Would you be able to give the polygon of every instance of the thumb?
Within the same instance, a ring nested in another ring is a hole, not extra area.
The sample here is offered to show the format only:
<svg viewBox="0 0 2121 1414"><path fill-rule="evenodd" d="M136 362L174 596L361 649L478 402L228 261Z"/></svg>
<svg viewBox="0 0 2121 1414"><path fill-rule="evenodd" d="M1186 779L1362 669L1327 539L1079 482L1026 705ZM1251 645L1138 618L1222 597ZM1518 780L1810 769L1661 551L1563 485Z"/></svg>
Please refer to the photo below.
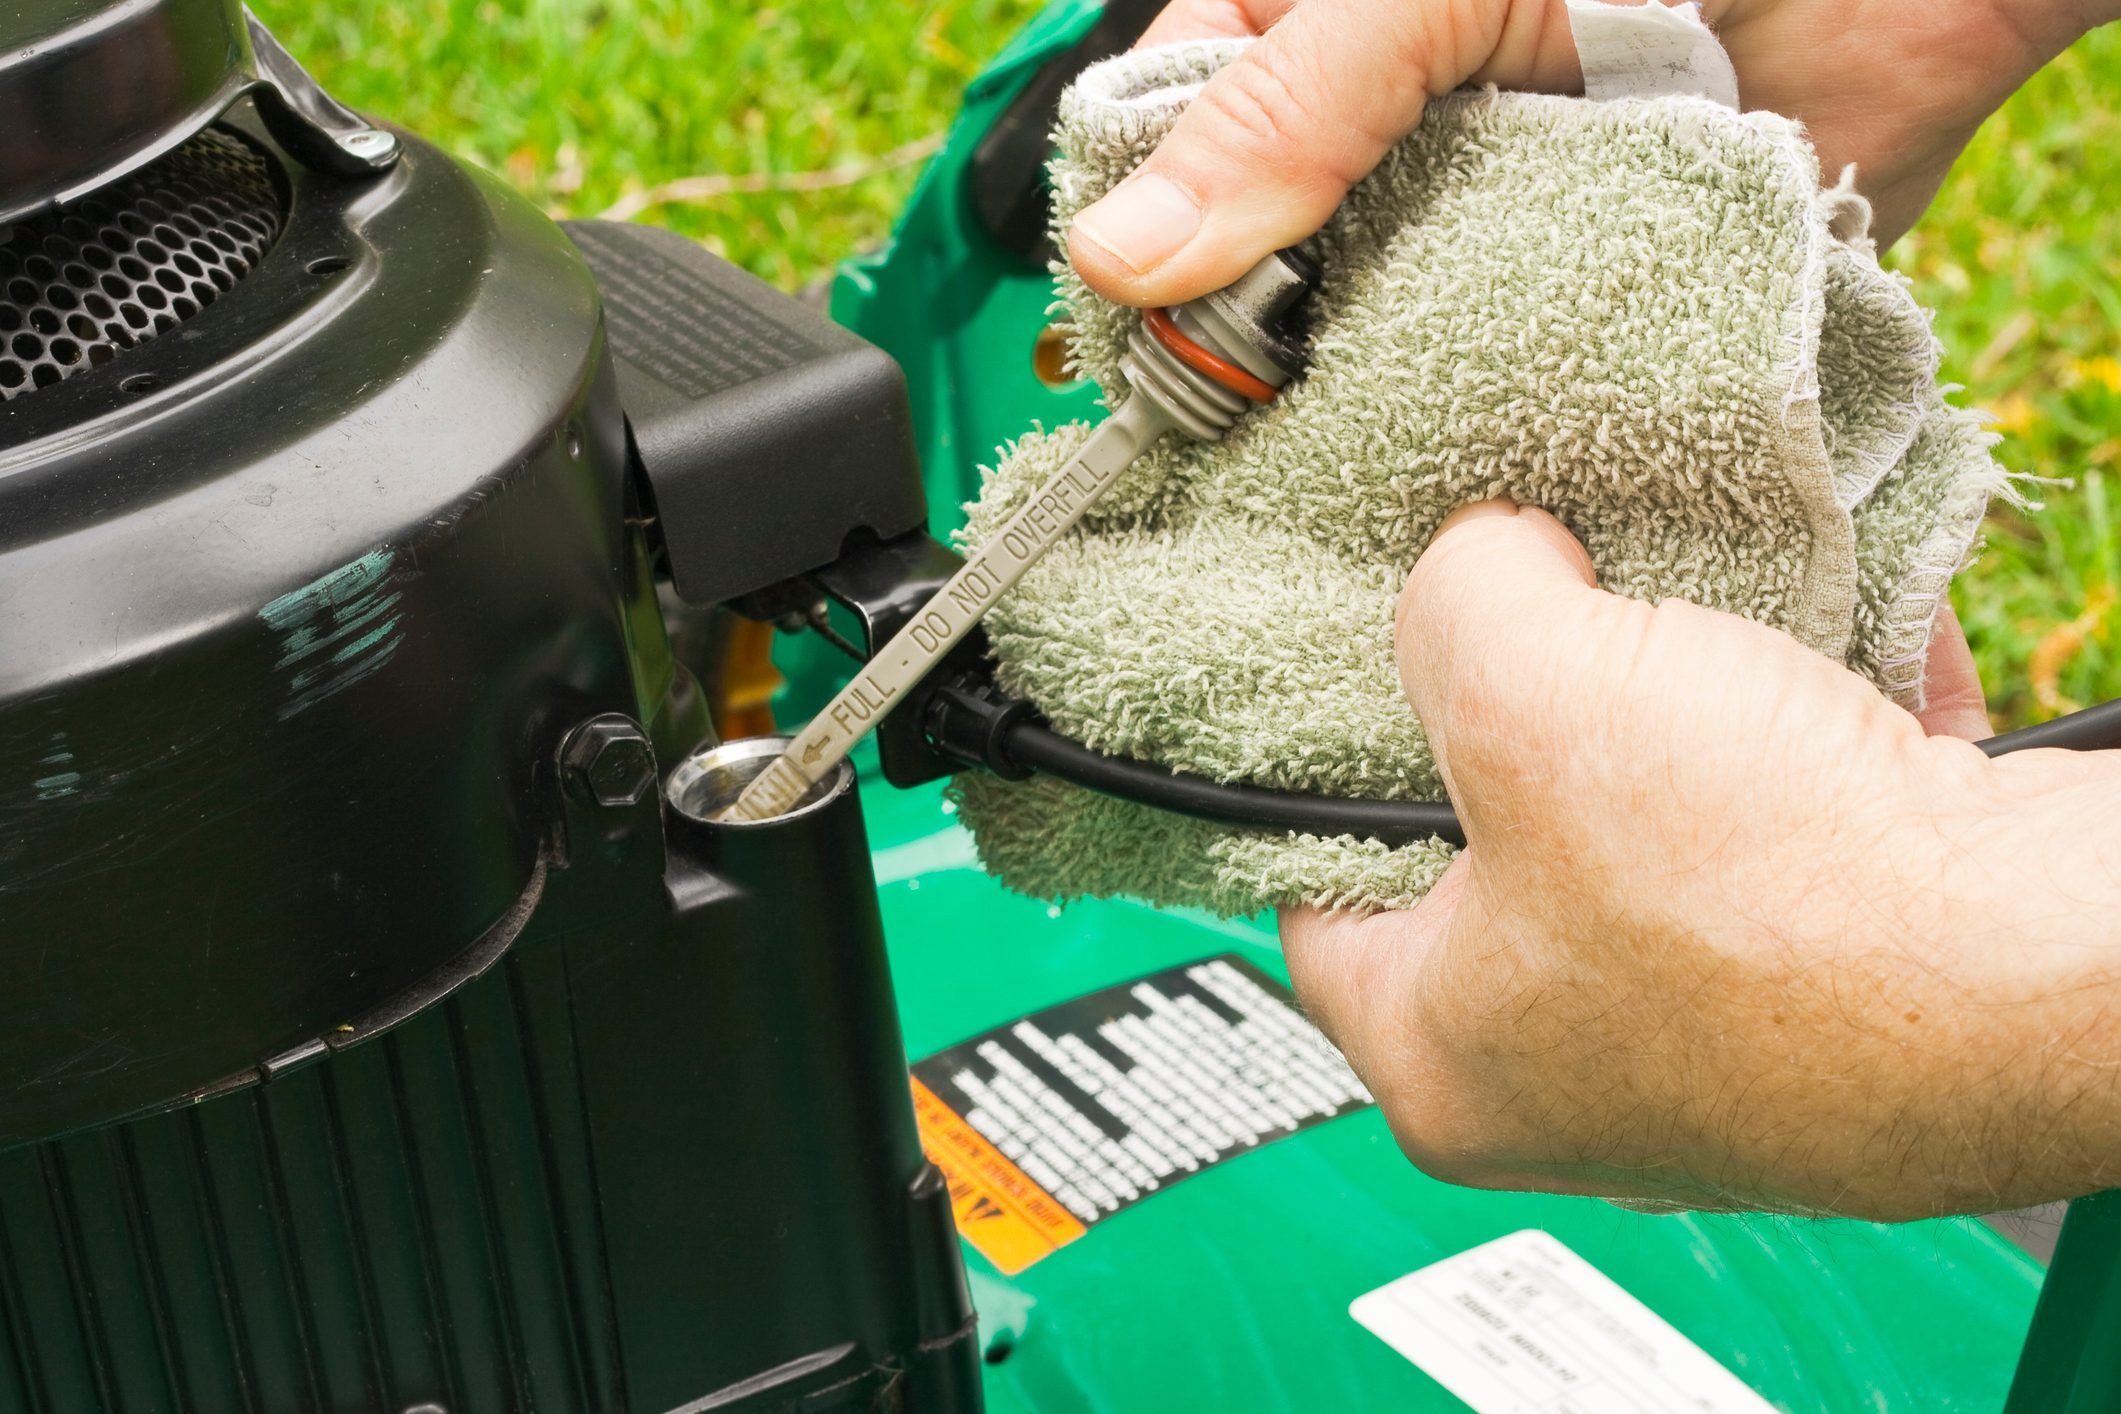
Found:
<svg viewBox="0 0 2121 1414"><path fill-rule="evenodd" d="M1427 735L1434 756L1469 831L1479 828L1485 800L1462 794L1459 781L1470 778L1498 787L1520 776L1551 774L1541 748L1555 733L1525 730L1526 723L1551 717L1575 685L1595 675L1600 657L1614 652L1614 641L1646 607L1597 590L1590 556L1565 526L1545 511L1489 500L1460 508L1443 522L1408 578L1398 604L1397 644L1401 683Z"/></svg>
<svg viewBox="0 0 2121 1414"><path fill-rule="evenodd" d="M1861 763L1895 759L1922 739L1917 723L1862 677L1778 629L1672 598L1653 605L1598 589L1587 552L1561 523L1543 511L1487 501L1461 509L1446 520L1416 564L1399 599L1397 644L1400 674L1476 854L1531 842L1557 859L1586 842L1637 835L1681 804L1691 818L1736 823L1771 793L1813 812L1841 799Z"/></svg>
<svg viewBox="0 0 2121 1414"><path fill-rule="evenodd" d="M1076 217L1067 241L1074 269L1098 292L1125 305L1167 305L1224 287L1270 251L1293 244L1320 228L1344 196L1418 120L1429 97L1457 86L1486 58L1512 0L1304 0L1268 29L1259 43L1213 77L1138 171Z"/></svg>

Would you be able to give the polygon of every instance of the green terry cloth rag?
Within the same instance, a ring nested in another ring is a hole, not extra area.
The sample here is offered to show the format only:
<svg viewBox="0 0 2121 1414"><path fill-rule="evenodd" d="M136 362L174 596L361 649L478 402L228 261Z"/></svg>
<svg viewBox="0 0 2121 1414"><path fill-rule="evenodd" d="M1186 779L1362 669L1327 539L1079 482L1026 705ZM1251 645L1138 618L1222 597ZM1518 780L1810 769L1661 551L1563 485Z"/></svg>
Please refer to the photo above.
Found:
<svg viewBox="0 0 2121 1414"><path fill-rule="evenodd" d="M1692 98L1593 100L1487 91L1446 97L1351 195L1317 240L1326 278L1314 300L1309 374L1213 446L1166 438L985 619L1002 687L1037 704L1057 730L1100 750L1226 781L1354 797L1441 800L1442 785L1393 663L1394 600L1438 523L1459 504L1502 495L1552 511L1587 544L1604 587L1652 602L1672 595L1780 627L1914 707L1939 597L1968 555L1989 497L2007 486L1977 416L1946 403L1927 315L1875 258L1863 202L1843 187L1822 191L1815 156L1795 122ZM1296 902L1362 909L1411 906L1449 862L1449 846L1244 832L1105 798L1044 777L1020 784L967 774L955 786L985 866L1018 891L1051 899L1120 894L1234 914ZM1056 228L1135 167L1239 42L1218 40L1136 52L1091 68L1062 102ZM1061 464L1088 429L1075 425L1024 436L989 476L963 538L976 543ZM1137 312L1106 303L1059 269L1080 369L1115 400L1127 396L1117 360Z"/></svg>

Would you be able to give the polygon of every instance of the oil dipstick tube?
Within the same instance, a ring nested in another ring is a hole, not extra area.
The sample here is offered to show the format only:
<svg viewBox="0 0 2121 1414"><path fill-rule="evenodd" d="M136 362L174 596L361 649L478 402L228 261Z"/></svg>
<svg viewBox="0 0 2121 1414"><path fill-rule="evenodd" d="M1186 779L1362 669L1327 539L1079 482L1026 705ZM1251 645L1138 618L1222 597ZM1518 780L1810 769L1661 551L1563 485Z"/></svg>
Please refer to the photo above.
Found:
<svg viewBox="0 0 2121 1414"><path fill-rule="evenodd" d="M737 821L769 818L787 809L848 755L856 743L972 630L986 610L1022 576L1151 445L1172 429L1198 441L1217 441L1248 408L1267 401L1302 370L1301 306L1321 278L1317 264L1294 248L1269 255L1229 287L1167 310L1149 311L1130 337L1120 366L1134 394L1091 434L1075 457L1033 493L923 608L750 784L721 818Z"/></svg>

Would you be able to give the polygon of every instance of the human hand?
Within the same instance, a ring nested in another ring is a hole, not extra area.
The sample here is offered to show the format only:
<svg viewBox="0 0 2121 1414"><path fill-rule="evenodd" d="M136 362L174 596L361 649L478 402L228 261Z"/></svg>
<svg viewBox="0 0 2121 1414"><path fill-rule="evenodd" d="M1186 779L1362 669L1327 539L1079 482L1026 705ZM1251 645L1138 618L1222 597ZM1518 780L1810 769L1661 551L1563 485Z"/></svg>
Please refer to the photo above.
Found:
<svg viewBox="0 0 2121 1414"><path fill-rule="evenodd" d="M1582 78L1563 0L1174 0L1144 34L1143 44L1213 36L1264 35L1244 57L1215 75L1162 144L1127 181L1076 217L1067 242L1073 267L1100 294L1129 305L1169 305L1229 284L1270 250L1293 244L1319 228L1344 196L1419 119L1427 100L1469 82L1555 92L1580 91ZM2019 84L2087 29L2121 15L2121 0L1705 0L1704 13L1731 56L1746 107L1780 112L1806 123L1828 178L1856 163L1858 189L1873 202L1873 236L1887 245L1916 220L1972 132Z"/></svg>
<svg viewBox="0 0 2121 1414"><path fill-rule="evenodd" d="M1470 843L1417 910L1365 917L1292 911L1282 927L1297 994L1377 1097L1414 1162L1438 1176L1486 1188L1533 1188L1696 1207L1838 1212L1890 1219L1993 1210L2095 1190L2121 1166L2121 754L2021 753L1995 760L1920 723L1855 675L1765 627L1673 600L1654 607L1593 588L1589 558L1557 520L1494 502L1448 520L1410 576L1399 606L1399 662ZM1961 643L1927 725L1968 735L1986 731Z"/></svg>

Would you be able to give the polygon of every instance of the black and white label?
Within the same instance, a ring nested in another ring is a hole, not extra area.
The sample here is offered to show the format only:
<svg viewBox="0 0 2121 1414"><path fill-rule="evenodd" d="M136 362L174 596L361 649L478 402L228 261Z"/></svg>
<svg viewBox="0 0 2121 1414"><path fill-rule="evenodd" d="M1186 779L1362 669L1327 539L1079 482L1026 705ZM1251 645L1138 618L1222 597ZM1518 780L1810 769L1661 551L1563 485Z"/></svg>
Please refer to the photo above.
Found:
<svg viewBox="0 0 2121 1414"><path fill-rule="evenodd" d="M915 1078L1086 1226L1195 1173L1273 1140L1372 1104L1372 1098L1325 1037L1301 1014L1285 986L1233 954L1169 970L1068 1001L947 1049L914 1065Z"/></svg>
<svg viewBox="0 0 2121 1414"><path fill-rule="evenodd" d="M1774 1414L1773 1406L1655 1313L1548 1233L1526 1229L1491 1241L1415 1272L1354 1300L1351 1315L1479 1414Z"/></svg>

